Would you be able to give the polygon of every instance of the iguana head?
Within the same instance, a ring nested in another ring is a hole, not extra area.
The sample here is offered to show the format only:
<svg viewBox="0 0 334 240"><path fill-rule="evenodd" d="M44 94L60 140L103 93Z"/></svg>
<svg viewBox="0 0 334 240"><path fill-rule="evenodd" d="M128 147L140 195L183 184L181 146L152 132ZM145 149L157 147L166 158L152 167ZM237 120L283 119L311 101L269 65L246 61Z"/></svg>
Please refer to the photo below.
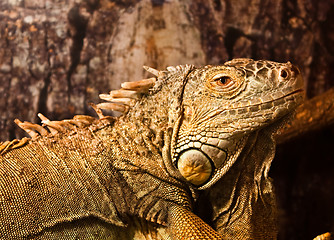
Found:
<svg viewBox="0 0 334 240"><path fill-rule="evenodd" d="M268 61L256 61L249 59L236 59L221 66L207 66L194 70L187 76L188 80L184 89L182 105L184 110L179 126L175 128L175 137L172 148L172 159L173 163L187 180L201 189L207 188L219 179L230 167L234 162L242 149L250 132L255 131L278 120L292 111L303 100L303 82L299 70L290 63L279 63Z"/></svg>
<svg viewBox="0 0 334 240"><path fill-rule="evenodd" d="M158 79L134 83L126 83L123 87L124 94L118 95L133 98L139 98L127 115L132 119L136 119L144 123L152 129L163 129L165 136L163 144L163 159L167 169L172 176L186 180L198 189L205 189L213 184L228 171L235 161L247 141L249 134L277 121L292 111L303 100L303 83L301 75L298 69L290 63L278 63L270 61L255 61L251 59L235 59L220 66L206 66L198 68L189 65L170 67L165 71L158 71L150 68L146 69L156 75ZM124 99L119 101L125 103Z"/></svg>

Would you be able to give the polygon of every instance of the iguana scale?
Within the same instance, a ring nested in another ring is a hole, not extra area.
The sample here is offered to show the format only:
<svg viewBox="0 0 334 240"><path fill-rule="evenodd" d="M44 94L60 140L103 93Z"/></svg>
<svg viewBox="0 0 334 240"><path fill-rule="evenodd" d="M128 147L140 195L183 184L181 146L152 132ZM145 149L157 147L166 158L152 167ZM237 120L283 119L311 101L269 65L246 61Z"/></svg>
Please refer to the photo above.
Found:
<svg viewBox="0 0 334 240"><path fill-rule="evenodd" d="M276 239L277 232L275 199L268 171L275 152L275 145L272 134L303 100L303 82L299 70L290 63L278 63L270 61L245 59L235 59L219 66L196 67L191 65L171 67L161 71L145 67L157 77L134 82L122 83L122 89L99 95L105 102L93 106L97 113L98 119L88 116L76 116L71 120L51 121L39 113L43 126L15 120L31 137L0 144L0 239ZM124 111L121 117L104 116L102 109Z"/></svg>

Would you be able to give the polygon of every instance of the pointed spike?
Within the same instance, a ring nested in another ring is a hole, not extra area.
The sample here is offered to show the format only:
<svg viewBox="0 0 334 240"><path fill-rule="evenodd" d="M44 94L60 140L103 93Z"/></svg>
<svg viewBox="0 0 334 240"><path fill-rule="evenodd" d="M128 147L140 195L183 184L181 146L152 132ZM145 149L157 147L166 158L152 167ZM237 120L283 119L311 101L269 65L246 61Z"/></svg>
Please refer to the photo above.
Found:
<svg viewBox="0 0 334 240"><path fill-rule="evenodd" d="M72 125L73 125L77 127L82 128L88 125L86 125L86 124L79 120L70 119L66 120L66 121Z"/></svg>
<svg viewBox="0 0 334 240"><path fill-rule="evenodd" d="M134 103L134 99L128 98L114 98L107 94L100 94L99 96L102 100L106 100L106 101L114 103L118 103L130 106L131 105Z"/></svg>
<svg viewBox="0 0 334 240"><path fill-rule="evenodd" d="M73 118L73 120L77 120L83 122L84 124L89 125L93 123L93 122L97 119L91 116L85 115L75 115Z"/></svg>
<svg viewBox="0 0 334 240"><path fill-rule="evenodd" d="M24 129L27 134L33 139L35 139L40 135L34 131L30 129L25 128L27 129Z"/></svg>
<svg viewBox="0 0 334 240"><path fill-rule="evenodd" d="M173 71L171 72L178 70L173 66L168 66L167 69L169 71Z"/></svg>
<svg viewBox="0 0 334 240"><path fill-rule="evenodd" d="M60 132L64 132L65 130L65 128L61 126L61 125L54 121L53 121L45 120L47 121L42 121L42 122L50 131L52 135L54 135Z"/></svg>
<svg viewBox="0 0 334 240"><path fill-rule="evenodd" d="M13 121L21 128L25 131L34 139L40 134L40 135L44 136L48 134L49 133L46 129L39 125L38 124L34 124L29 122L21 122L20 120L16 119Z"/></svg>
<svg viewBox="0 0 334 240"><path fill-rule="evenodd" d="M51 121L43 115L44 114L38 113L37 116L43 121Z"/></svg>
<svg viewBox="0 0 334 240"><path fill-rule="evenodd" d="M113 99L113 97L111 95L107 94L99 94L99 98L106 101L112 101Z"/></svg>
<svg viewBox="0 0 334 240"><path fill-rule="evenodd" d="M26 144L29 140L30 139L25 137L21 139L20 139L18 143L17 143L13 146L13 150L15 148L18 148Z"/></svg>
<svg viewBox="0 0 334 240"><path fill-rule="evenodd" d="M29 140L30 139L25 137L19 140L17 139L12 140L11 142L7 141L3 143L0 142L0 155L1 155L12 149L18 148L28 143Z"/></svg>
<svg viewBox="0 0 334 240"><path fill-rule="evenodd" d="M128 98L116 98L112 100L113 103L117 103L122 104L129 106L133 105L134 102L135 104L135 100Z"/></svg>
<svg viewBox="0 0 334 240"><path fill-rule="evenodd" d="M24 122L22 122L18 119L14 119L15 124L19 126L21 129L20 125Z"/></svg>
<svg viewBox="0 0 334 240"><path fill-rule="evenodd" d="M116 98L130 98L137 99L138 97L138 93L137 91L121 89L119 90L115 90L110 92L111 97Z"/></svg>
<svg viewBox="0 0 334 240"><path fill-rule="evenodd" d="M29 122L25 122L22 124L26 124L27 128L29 128L33 130L38 132L40 134L44 136L48 134L49 133L46 129L41 126L37 124L27 123Z"/></svg>
<svg viewBox="0 0 334 240"><path fill-rule="evenodd" d="M49 123L52 122L42 114L40 113L39 113L37 114L39 118L40 118L42 123L47 126L51 134L54 135L58 133L58 130L55 128L51 127Z"/></svg>
<svg viewBox="0 0 334 240"><path fill-rule="evenodd" d="M10 142L8 141L4 141L6 142L0 142L0 154L4 153L5 151L5 150Z"/></svg>
<svg viewBox="0 0 334 240"><path fill-rule="evenodd" d="M20 119L15 119L14 122L22 129L32 138L35 139L38 135L39 134L29 128L27 126L27 122L24 123L19 120Z"/></svg>
<svg viewBox="0 0 334 240"><path fill-rule="evenodd" d="M62 132L65 131L65 128L60 125L57 121L51 121L43 115L41 113L37 113L38 117L43 121L41 121L46 127L47 125L47 127L52 135L54 135L58 133L58 132Z"/></svg>
<svg viewBox="0 0 334 240"><path fill-rule="evenodd" d="M153 87L156 81L156 78L148 78L150 79L145 79L133 82L125 82L121 84L121 87L125 90L134 90L138 92L142 92L146 91L150 88Z"/></svg>
<svg viewBox="0 0 334 240"><path fill-rule="evenodd" d="M11 149L12 149L13 145L14 145L20 140L15 139L11 141L9 141L11 142L7 141L1 145L0 150L0 154L2 154L6 152Z"/></svg>
<svg viewBox="0 0 334 240"><path fill-rule="evenodd" d="M61 121L51 121L54 123L59 125L59 126L64 128L65 129L69 130L73 130L75 125L71 124L72 123L67 120L63 120Z"/></svg>
<svg viewBox="0 0 334 240"><path fill-rule="evenodd" d="M65 121L70 124L74 126L76 126L80 128L83 128L91 124L93 122L89 119L87 119L83 117L85 115L75 115L72 119L62 120Z"/></svg>
<svg viewBox="0 0 334 240"><path fill-rule="evenodd" d="M144 69L157 77L159 77L161 73L162 72L158 70L147 66L143 66Z"/></svg>
<svg viewBox="0 0 334 240"><path fill-rule="evenodd" d="M97 104L97 107L101 109L112 110L114 111L125 112L127 111L127 107L126 106L122 104L112 103L101 103Z"/></svg>
<svg viewBox="0 0 334 240"><path fill-rule="evenodd" d="M104 116L102 110L99 108L93 103L89 103L89 105L93 108L97 115L98 115L99 119L104 118Z"/></svg>

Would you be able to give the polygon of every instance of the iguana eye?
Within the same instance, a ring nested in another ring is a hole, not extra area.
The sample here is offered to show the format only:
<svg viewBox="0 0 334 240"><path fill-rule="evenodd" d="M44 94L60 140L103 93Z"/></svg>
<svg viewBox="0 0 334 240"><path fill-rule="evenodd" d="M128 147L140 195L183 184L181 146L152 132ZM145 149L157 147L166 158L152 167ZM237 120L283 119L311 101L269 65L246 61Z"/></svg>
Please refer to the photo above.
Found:
<svg viewBox="0 0 334 240"><path fill-rule="evenodd" d="M226 89L234 88L236 84L236 82L229 76L228 76L221 74L216 74L218 75L213 76L211 80L211 83L212 87L216 87Z"/></svg>
<svg viewBox="0 0 334 240"><path fill-rule="evenodd" d="M227 67L216 67L218 68L213 71L208 71L207 75L206 76L206 86L208 90L212 93L224 98L229 99L235 97L245 86L245 82L246 82L242 71L239 71L238 69Z"/></svg>
<svg viewBox="0 0 334 240"><path fill-rule="evenodd" d="M222 86L226 86L232 82L231 78L227 76L221 76L223 77L219 77L213 81L216 81L217 85Z"/></svg>
<svg viewBox="0 0 334 240"><path fill-rule="evenodd" d="M219 92L227 93L232 91L232 92L239 87L239 83L238 81L234 81L232 77L220 73L212 77L210 81L209 80L210 88Z"/></svg>

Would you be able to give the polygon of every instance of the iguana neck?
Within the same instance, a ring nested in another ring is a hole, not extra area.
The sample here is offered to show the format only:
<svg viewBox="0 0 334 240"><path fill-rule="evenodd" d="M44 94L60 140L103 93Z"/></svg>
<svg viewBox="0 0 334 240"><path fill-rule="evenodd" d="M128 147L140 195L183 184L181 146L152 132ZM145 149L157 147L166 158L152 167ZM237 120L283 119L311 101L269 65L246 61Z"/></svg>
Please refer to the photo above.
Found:
<svg viewBox="0 0 334 240"><path fill-rule="evenodd" d="M150 155L151 158L153 155L156 161L161 161L161 154L163 143L164 127L159 127L156 125L160 124L151 120L153 119L145 118L145 116L141 116L136 119L127 117L122 117L117 121L116 121L115 125L111 130L111 140L116 141L119 146L128 156L139 156L144 157Z"/></svg>
<svg viewBox="0 0 334 240"><path fill-rule="evenodd" d="M110 167L113 168L118 177L112 176L112 184L118 185L124 195L124 205L118 205L117 209L120 213L129 217L134 216L153 222L165 225L167 221L167 212L168 206L175 204L190 209L192 204L191 193L188 186L179 180L171 177L166 169L162 158L163 128L156 130L157 125L154 123L160 123L147 119L145 121L145 116L141 116L137 118L131 117L121 117L115 121L114 125L100 130L96 134L102 141L106 150L105 154L111 156L110 163ZM114 192L109 191L111 195Z"/></svg>
<svg viewBox="0 0 334 240"><path fill-rule="evenodd" d="M268 176L269 168L274 157L275 149L275 143L272 137L272 133L274 126L270 129L263 129L252 133L238 159L234 165L226 175L221 178L219 182L206 192L212 204L212 218L217 230L228 239L233 239L239 234L244 239L256 239L260 237L264 239L274 239L277 233L276 222L277 221L276 204L271 180Z"/></svg>

